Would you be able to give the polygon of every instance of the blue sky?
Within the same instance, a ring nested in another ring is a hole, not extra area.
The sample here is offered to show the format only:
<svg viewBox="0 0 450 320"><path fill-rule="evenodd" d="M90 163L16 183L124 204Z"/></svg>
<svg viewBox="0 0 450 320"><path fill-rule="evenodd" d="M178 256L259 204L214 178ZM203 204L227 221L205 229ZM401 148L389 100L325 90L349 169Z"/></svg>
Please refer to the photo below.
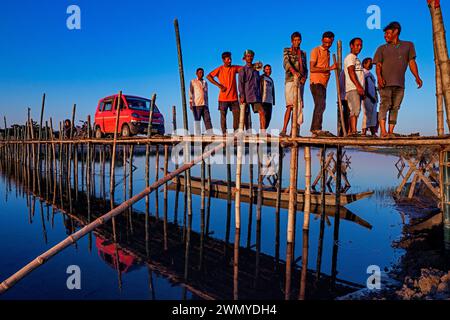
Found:
<svg viewBox="0 0 450 320"><path fill-rule="evenodd" d="M344 55L349 52L348 41L357 35L365 40L361 58L372 56L378 46L384 42L382 30L369 30L366 26L368 5L376 4L381 8L381 26L393 20L401 21L404 29L401 39L415 42L420 72L425 84L422 90L417 90L412 76L408 70L406 96L399 117L399 131L434 134L436 130L434 67L430 16L425 0L391 1L383 0L301 1L291 2L289 7L285 2L264 0L256 2L229 1L225 2L199 1L164 1L132 0L126 1L86 0L21 0L3 2L0 14L0 35L3 43L0 53L0 116L6 115L9 123L25 121L27 107L32 107L32 117L38 120L42 93L47 93L46 118L52 116L55 122L70 117L73 102L77 104L77 119L85 119L88 113L93 116L98 99L121 90L125 93L149 97L156 91L158 98L158 105L166 116L166 126L171 129L171 105L178 106L178 123L182 123L181 101L173 18L179 18L187 84L194 75L197 67L202 66L208 72L221 64L220 54L224 51L233 51L234 64L242 64L241 55L248 48L256 52L255 59L272 64L278 99L271 128L281 128L284 111L284 73L282 67L282 49L290 45L290 35L294 30L303 33L302 48L308 52L320 43L321 33L331 29L344 44ZM333 75L328 88L328 101L324 119L324 128L334 131L336 126L336 101L335 80ZM68 30L66 26L67 6L75 4L81 8L81 30ZM210 85L210 104L214 126L219 127L219 115L216 105L218 90ZM311 95L308 87L305 93L305 109L306 121L303 133L309 128L313 107ZM441 1L446 23L450 14L449 1Z"/></svg>

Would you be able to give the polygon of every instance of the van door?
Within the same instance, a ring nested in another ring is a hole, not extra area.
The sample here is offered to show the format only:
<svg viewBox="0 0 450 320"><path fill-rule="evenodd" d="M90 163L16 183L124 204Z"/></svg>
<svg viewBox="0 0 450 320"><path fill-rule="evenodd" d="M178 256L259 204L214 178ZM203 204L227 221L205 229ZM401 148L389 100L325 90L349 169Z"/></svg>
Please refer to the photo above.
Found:
<svg viewBox="0 0 450 320"><path fill-rule="evenodd" d="M114 132L114 127L113 123L115 118L113 114L113 99L109 99L104 101L104 106L102 114L102 122L104 133L110 133Z"/></svg>

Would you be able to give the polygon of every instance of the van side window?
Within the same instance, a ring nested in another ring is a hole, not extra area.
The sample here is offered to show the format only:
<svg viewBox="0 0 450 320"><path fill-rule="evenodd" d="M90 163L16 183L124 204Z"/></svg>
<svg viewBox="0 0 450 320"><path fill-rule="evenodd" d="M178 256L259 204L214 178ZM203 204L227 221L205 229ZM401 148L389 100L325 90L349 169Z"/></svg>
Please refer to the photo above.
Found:
<svg viewBox="0 0 450 320"><path fill-rule="evenodd" d="M105 101L104 103L104 107L103 111L111 111L112 109L112 101Z"/></svg>

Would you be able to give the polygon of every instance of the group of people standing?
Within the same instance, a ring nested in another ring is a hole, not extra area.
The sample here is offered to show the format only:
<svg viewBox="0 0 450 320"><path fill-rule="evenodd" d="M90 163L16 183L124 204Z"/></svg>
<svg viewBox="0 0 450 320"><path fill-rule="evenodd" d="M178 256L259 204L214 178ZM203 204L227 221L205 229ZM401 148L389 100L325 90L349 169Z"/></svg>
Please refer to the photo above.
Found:
<svg viewBox="0 0 450 320"><path fill-rule="evenodd" d="M259 70L263 67L260 62L253 64L254 54L253 50L245 50L243 58L246 62L245 66L232 65L232 56L230 52L224 52L222 55L223 65L217 68L207 75L207 79L220 89L218 105L221 117L220 121L223 134L227 133L227 117L228 111L231 111L233 116L233 129L236 131L239 127L240 109L242 104L246 106L244 125L245 129L249 129L249 107L251 106L254 113L259 114L260 120L260 128L263 133L268 128L271 120L272 108L275 103L275 92L273 79L271 77L272 69L270 65L265 65L263 69L265 74L260 75ZM194 116L196 134L200 133L200 122L203 117L206 130L212 129L211 119L208 104L208 84L204 79L204 69L198 68L196 72L197 78L191 81L189 90L190 106ZM238 81L235 79L238 75Z"/></svg>
<svg viewBox="0 0 450 320"><path fill-rule="evenodd" d="M393 137L399 110L404 96L405 76L408 65L416 80L419 89L423 83L419 75L414 43L400 40L401 26L398 22L392 22L384 30L386 43L378 48L373 59L365 58L362 63L358 57L363 47L363 39L353 38L350 43L350 52L344 60L343 70L340 75L341 98L344 109L345 126L349 135L354 136L359 134L357 126L362 108L364 112L362 128L363 136L369 131L375 136L380 126L382 137ZM265 133L270 123L275 102L275 91L271 66L253 62L255 54L252 50L246 50L244 54L245 66L232 65L232 57L230 52L223 52L222 57L223 64L207 75L207 79L220 89L218 104L221 116L221 128L224 135L227 131L226 118L229 110L233 113L233 130L239 129L239 118L241 106L245 106L245 128L249 129L249 118L250 108L259 116L261 133ZM285 92L286 108L283 127L280 136L285 136L296 103L298 107L297 121L300 128L304 121L303 113L304 107L304 89L309 76L311 93L314 101L314 110L310 130L313 137L332 135L327 131L322 130L323 116L326 107L327 87L332 71L339 67L335 64L330 65L330 50L336 37L331 31L323 33L321 45L313 49L310 55L309 69L305 51L301 50L302 36L298 31L291 34L291 47L283 49L283 65L285 72ZM191 81L189 93L191 109L196 123L195 133L200 134L200 122L202 117L207 130L213 129L208 105L208 85L204 78L204 70L200 68L196 72L197 78ZM376 64L377 81L371 71ZM377 109L379 91L381 100L379 113ZM386 127L387 118L389 123L388 131ZM259 75L262 68L263 74Z"/></svg>

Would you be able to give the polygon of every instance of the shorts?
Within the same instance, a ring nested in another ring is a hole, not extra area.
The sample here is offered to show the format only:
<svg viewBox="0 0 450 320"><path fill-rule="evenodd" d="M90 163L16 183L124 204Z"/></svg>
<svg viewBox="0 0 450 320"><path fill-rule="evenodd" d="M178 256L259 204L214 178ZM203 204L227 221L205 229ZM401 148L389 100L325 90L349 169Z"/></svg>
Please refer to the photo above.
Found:
<svg viewBox="0 0 450 320"><path fill-rule="evenodd" d="M262 103L249 103L246 105L251 105L252 109L255 114L259 113L260 110L264 111L264 109Z"/></svg>
<svg viewBox="0 0 450 320"><path fill-rule="evenodd" d="M286 107L293 107L295 103L295 96L294 98L295 92L295 87L294 82L288 82L286 83L285 84L285 91ZM304 105L303 104L304 89L304 85L299 84L297 96L298 96L298 106L302 109Z"/></svg>
<svg viewBox="0 0 450 320"><path fill-rule="evenodd" d="M353 90L346 93L346 100L347 100L350 111L350 116L352 116L359 117L361 110L361 104L362 100L360 95L359 95L357 90Z"/></svg>
<svg viewBox="0 0 450 320"><path fill-rule="evenodd" d="M240 106L238 101L219 101L219 105L218 109L222 111L226 111L227 110L233 111L240 110Z"/></svg>

